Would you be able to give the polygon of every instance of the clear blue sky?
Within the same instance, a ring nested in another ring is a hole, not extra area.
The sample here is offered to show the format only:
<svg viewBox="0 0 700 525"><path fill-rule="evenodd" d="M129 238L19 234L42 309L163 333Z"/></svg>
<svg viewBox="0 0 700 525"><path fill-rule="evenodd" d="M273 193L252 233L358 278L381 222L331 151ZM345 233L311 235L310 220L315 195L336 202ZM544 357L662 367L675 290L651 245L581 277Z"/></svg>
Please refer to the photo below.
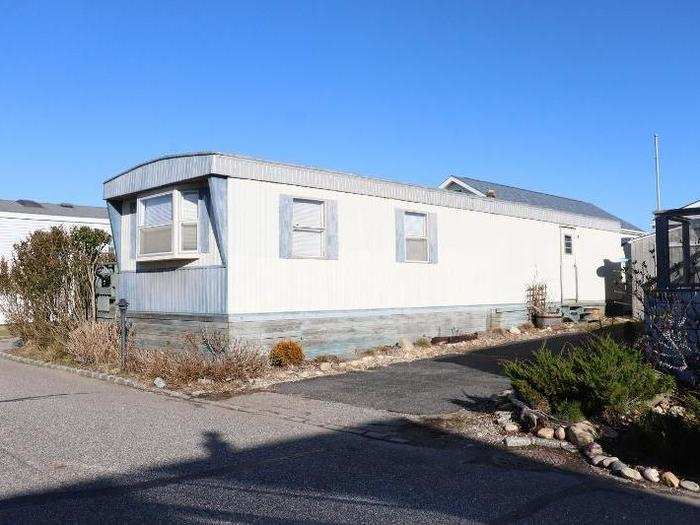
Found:
<svg viewBox="0 0 700 525"><path fill-rule="evenodd" d="M700 5L696 2L498 2L250 2L0 2L0 197L99 204L103 179L144 160L172 152L217 150L331 168L435 186L447 175L465 175L591 201L645 228L654 205L651 132L661 134L664 206L675 207L700 198L700 77Z"/></svg>

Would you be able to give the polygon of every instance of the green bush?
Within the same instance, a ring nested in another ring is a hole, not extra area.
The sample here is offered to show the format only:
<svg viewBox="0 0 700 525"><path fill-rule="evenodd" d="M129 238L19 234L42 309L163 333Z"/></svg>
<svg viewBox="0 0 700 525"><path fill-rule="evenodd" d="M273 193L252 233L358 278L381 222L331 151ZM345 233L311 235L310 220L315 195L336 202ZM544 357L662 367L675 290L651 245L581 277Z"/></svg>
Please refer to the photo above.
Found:
<svg viewBox="0 0 700 525"><path fill-rule="evenodd" d="M510 379L516 392L527 402L533 400L543 407L541 397L561 419L572 420L598 416L613 422L637 409L658 394L673 391L675 383L672 377L655 371L638 350L618 343L609 337L593 338L588 344L560 354L555 354L545 348L537 351L529 361L508 361L503 364L503 370Z"/></svg>
<svg viewBox="0 0 700 525"><path fill-rule="evenodd" d="M515 382L519 380L526 383L550 402L566 399L576 395L577 379L570 361L564 357L553 353L544 346L534 354L530 361L506 361L503 365L504 371L514 384L514 388L520 393L522 392L515 386Z"/></svg>
<svg viewBox="0 0 700 525"><path fill-rule="evenodd" d="M589 344L575 349L569 357L578 376L579 395L584 413L593 415L604 414L608 420L614 420L632 411L642 403L651 399L658 394L674 390L675 382L671 376L659 373L647 362L641 352L636 349L619 344L610 337L593 339Z"/></svg>
<svg viewBox="0 0 700 525"><path fill-rule="evenodd" d="M548 400L525 380L520 379L516 379L512 381L512 383L514 389L519 395L530 407L543 412L550 412L550 406Z"/></svg>
<svg viewBox="0 0 700 525"><path fill-rule="evenodd" d="M555 403L552 413L558 419L570 422L576 422L586 419L582 409L580 401L576 400L572 401L565 399Z"/></svg>

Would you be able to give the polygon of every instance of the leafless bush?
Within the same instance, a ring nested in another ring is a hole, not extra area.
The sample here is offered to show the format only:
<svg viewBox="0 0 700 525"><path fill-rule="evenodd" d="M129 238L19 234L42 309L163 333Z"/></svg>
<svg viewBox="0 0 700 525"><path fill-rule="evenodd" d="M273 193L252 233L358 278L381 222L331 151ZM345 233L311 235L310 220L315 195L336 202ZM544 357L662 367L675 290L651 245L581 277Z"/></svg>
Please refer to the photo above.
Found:
<svg viewBox="0 0 700 525"><path fill-rule="evenodd" d="M64 353L75 362L84 366L115 366L119 363L120 347L119 329L114 323L96 322L83 322L70 332L63 348Z"/></svg>
<svg viewBox="0 0 700 525"><path fill-rule="evenodd" d="M537 281L536 278L526 287L526 306L529 318L532 319L534 316L546 313L547 309L547 296L548 298L547 284L544 282Z"/></svg>
<svg viewBox="0 0 700 525"><path fill-rule="evenodd" d="M135 351L128 360L128 368L134 373L150 379L161 377L171 386L183 386L201 379L219 382L242 381L262 376L270 369L267 357L257 344L238 339L230 339L226 333L213 330L204 330L197 334L188 334L185 338L185 346L184 350L162 349L143 349Z"/></svg>
<svg viewBox="0 0 700 525"><path fill-rule="evenodd" d="M645 352L652 363L660 369L672 374L681 382L693 385L698 384L700 376L700 348L697 343L700 332L700 306L697 294L687 290L658 290L656 278L650 274L646 261L641 264L632 263L633 293L643 307L645 330L646 334L643 340Z"/></svg>

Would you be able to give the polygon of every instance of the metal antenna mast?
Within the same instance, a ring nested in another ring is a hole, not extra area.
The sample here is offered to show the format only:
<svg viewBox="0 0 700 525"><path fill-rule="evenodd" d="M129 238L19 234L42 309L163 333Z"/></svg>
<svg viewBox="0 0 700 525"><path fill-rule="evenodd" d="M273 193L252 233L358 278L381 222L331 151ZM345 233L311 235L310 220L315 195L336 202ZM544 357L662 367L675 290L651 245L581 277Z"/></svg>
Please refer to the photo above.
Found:
<svg viewBox="0 0 700 525"><path fill-rule="evenodd" d="M659 211L661 210L661 197L660 174L660 169L659 146L659 137L657 133L653 133L654 157L655 172L656 184L656 210Z"/></svg>

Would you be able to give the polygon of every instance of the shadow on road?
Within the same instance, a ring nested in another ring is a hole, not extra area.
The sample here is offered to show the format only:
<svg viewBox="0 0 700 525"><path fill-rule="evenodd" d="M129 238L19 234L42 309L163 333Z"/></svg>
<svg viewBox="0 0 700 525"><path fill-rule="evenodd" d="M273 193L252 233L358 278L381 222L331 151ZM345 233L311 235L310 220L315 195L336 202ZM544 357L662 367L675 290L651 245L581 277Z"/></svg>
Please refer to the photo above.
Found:
<svg viewBox="0 0 700 525"><path fill-rule="evenodd" d="M76 523L186 522L231 521L251 523L422 522L431 523L469 521L508 523L521 519L543 522L583 521L594 522L629 520L645 522L700 523L700 509L694 504L630 488L615 481L571 469L554 461L538 461L504 450L443 434L442 439L450 446L435 448L394 444L341 432L329 432L244 450L224 441L215 431L202 434L202 455L185 460L152 466L121 475L105 476L56 488L15 495L0 501L0 522L7 523L65 522Z"/></svg>

